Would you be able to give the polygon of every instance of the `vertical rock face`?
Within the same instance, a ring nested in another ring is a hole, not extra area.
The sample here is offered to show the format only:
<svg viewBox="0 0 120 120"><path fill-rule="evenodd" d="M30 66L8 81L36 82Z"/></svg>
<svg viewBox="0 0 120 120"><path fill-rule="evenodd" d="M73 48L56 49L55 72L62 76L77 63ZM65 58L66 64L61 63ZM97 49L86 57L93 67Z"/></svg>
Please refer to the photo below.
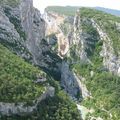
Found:
<svg viewBox="0 0 120 120"><path fill-rule="evenodd" d="M89 58L94 52L94 47L95 47L97 42L101 40L102 41L103 41L102 51L100 53L103 59L103 65L111 72L120 75L119 73L120 65L120 56L115 54L114 48L113 47L113 43L111 39L109 38L107 33L105 32L104 27L99 27L101 26L97 24L95 20L91 19L86 17L87 18L82 18L80 14L80 11L78 11L75 17L74 22L74 26L73 24L74 29L73 36L70 47L71 48L70 51L75 51L73 55L71 54L70 53L69 57L74 58L71 56L76 56L77 60L78 60L91 63L91 60L90 62ZM86 29L90 29L89 28L94 30L94 34L92 36L92 32L90 33L85 30L84 26L90 26ZM119 28L119 24L116 28L117 29ZM75 59L72 60L75 61ZM73 48L71 47L74 46Z"/></svg>
<svg viewBox="0 0 120 120"><path fill-rule="evenodd" d="M78 83L79 87L81 90L81 94L83 99L85 99L91 96L91 94L88 90L84 82L85 82L85 78L82 77L74 73L75 78Z"/></svg>
<svg viewBox="0 0 120 120"><path fill-rule="evenodd" d="M24 30L25 30L27 37L26 41L25 42L26 46L29 50L29 51L32 55L34 64L35 64L41 67L46 71L48 72L48 71L53 75L58 77L57 79L61 78L60 77L60 70L59 65L60 67L61 62L60 58L51 51L49 43L46 43L48 42L44 40L45 36L46 26L46 24L39 11L33 7L33 5L32 0L30 0L28 3L28 0L24 0L26 1L22 1L21 5L20 3L21 13L22 25Z"/></svg>
<svg viewBox="0 0 120 120"><path fill-rule="evenodd" d="M44 37L45 39L45 23L43 19L42 20L40 12L36 9L34 9L33 12L33 19L32 34L31 32L32 36L30 44L32 44L30 46L32 47L31 52L32 53L33 53L35 63L37 64L38 63L39 65L39 61L42 56L42 49L41 42Z"/></svg>
<svg viewBox="0 0 120 120"><path fill-rule="evenodd" d="M33 36L32 35L33 21L33 9L34 11L33 5L33 1L31 0L21 0L20 5L19 4L20 11L21 23L23 28L27 35L27 43L28 43L27 47L30 49L29 47L31 47L31 45L29 45L32 41Z"/></svg>
<svg viewBox="0 0 120 120"><path fill-rule="evenodd" d="M12 37L16 36L18 38L15 38L16 43L14 51L18 54L21 51L18 51L23 49L22 54L26 53L30 55L28 56L31 56L35 64L36 62L37 64L37 58L41 56L42 55L42 51L40 47L40 43L41 41L45 36L45 23L41 18L40 12L33 7L33 1L31 0L20 0L18 5L13 7L6 5L2 5L1 9L0 9L2 13L3 14L5 15L7 19L5 19L4 23L8 24L9 21L9 29L11 29L12 33L16 33L12 35ZM6 34L8 34L9 34L9 30L8 33L6 30ZM12 38L10 41L9 39L9 43L12 41ZM16 50L17 47L20 50ZM23 55L19 54L19 55L23 57ZM9 47L10 45L8 44L8 45ZM7 29L6 27L5 30ZM2 10L3 8L3 12ZM5 40L7 40L6 38ZM3 42L2 40L1 42ZM12 46L11 48L13 48Z"/></svg>
<svg viewBox="0 0 120 120"><path fill-rule="evenodd" d="M25 32L27 37L25 42L24 43L29 51L32 55L33 61L33 63L41 67L46 71L48 72L48 71L52 74L57 74L53 76L55 76L59 77L60 75L59 71L60 62L61 62L60 58L51 51L49 43L48 44L46 40L44 40L45 36L46 26L45 26L46 24L39 11L33 7L33 1L31 0L26 0L24 1L22 0L20 5L21 19L22 26Z"/></svg>
<svg viewBox="0 0 120 120"><path fill-rule="evenodd" d="M41 18L40 12L33 7L33 1L31 0L20 0L20 2L15 8L8 6L3 6L4 12L7 16L10 21L11 24L13 24L19 35L24 34L22 33L21 33L20 29L22 29L22 31L26 33L24 33L25 35L23 39L25 40L22 43L20 39L19 42L20 42L31 52L34 57L36 56L34 54L38 52L40 50L37 50L39 48L40 42L45 36L45 23ZM15 22L19 22L20 23L15 23ZM13 20L17 19L16 20L16 21ZM18 27L20 26L21 28ZM35 48L36 46L36 49Z"/></svg>
<svg viewBox="0 0 120 120"><path fill-rule="evenodd" d="M103 58L103 64L107 69L113 73L120 75L119 71L120 67L120 56L118 56L116 55L114 50L113 47L113 43L111 39L110 39L105 31L92 19L93 20L91 20L93 25L97 30L99 34L101 39L103 42L103 47L102 48L101 55Z"/></svg>
<svg viewBox="0 0 120 120"><path fill-rule="evenodd" d="M81 91L77 80L72 72L71 70L70 72L69 64L63 61L62 63L61 74L61 85L68 94L74 98L79 98L81 93L79 92Z"/></svg>
<svg viewBox="0 0 120 120"><path fill-rule="evenodd" d="M51 51L50 46L44 39L45 37L45 21L43 20L39 11L33 7L33 1L31 0L20 0L18 4L15 6L14 7L7 4L2 4L0 8L1 19L0 24L1 28L0 26L1 33L0 31L0 42L3 44L15 53L29 61L43 68L47 71L50 71L53 75L53 73L57 75L55 76L60 76L59 70L60 72L59 65L61 61L60 58ZM4 22L4 27L3 25ZM54 59L53 57L54 55ZM54 68L53 66L54 64ZM57 74L56 72L57 70Z"/></svg>
<svg viewBox="0 0 120 120"><path fill-rule="evenodd" d="M84 36L81 24L80 11L78 10L74 19L74 23L73 28L74 28L73 33L73 37L72 41L74 45L75 46L76 46L74 50L75 50L76 55L80 61L81 60L84 61L84 62L88 60L87 53L86 55L85 48L86 47L85 40L85 36Z"/></svg>
<svg viewBox="0 0 120 120"><path fill-rule="evenodd" d="M62 16L62 17L56 13L49 12L51 13L45 12L45 16L44 18L47 24L45 25L47 26L46 35L52 34L54 33L56 35L58 43L58 53L61 58L65 58L66 56L71 59L70 60L74 62L81 61L85 62L90 62L89 59L89 50L91 55L93 51L92 48L92 46L95 46L95 42L97 42L99 38L97 35L95 36L92 35L83 30L83 24L85 24L93 28L92 23L89 19L82 19L80 13L79 9L76 13L75 17L66 16ZM61 20L58 19L62 18L61 19Z"/></svg>
<svg viewBox="0 0 120 120"><path fill-rule="evenodd" d="M74 35L73 29L74 17L70 17L62 15L60 15L56 13L52 12L48 12L46 11L44 15L44 19L46 22L46 36L48 36L52 34L55 34L57 40L58 50L58 55L63 59L62 61L61 70L60 75L61 73L61 85L64 90L74 99L76 99L80 97L81 96L81 92L78 82L73 73L70 69L69 67L69 63L67 63L64 59L65 56L69 56L69 52L71 45L72 47L73 41L73 33ZM79 37L78 35L77 37ZM75 44L77 44L76 42Z"/></svg>
<svg viewBox="0 0 120 120"><path fill-rule="evenodd" d="M9 20L9 19L5 14L2 8L0 8L0 42L4 42L2 43L8 42L12 44L16 43L15 42L15 41L19 41L20 37L16 30L15 30L14 26Z"/></svg>
<svg viewBox="0 0 120 120"><path fill-rule="evenodd" d="M33 1L31 0L30 1L26 0L24 1L22 1L20 5L21 17L21 21L23 28L27 35L27 39L25 44L26 44L27 47L32 54L34 59L34 62L37 64L39 60L37 59L40 58L42 55L42 47L41 49L40 44L41 40L45 37L45 22L42 20L41 15L39 11L37 9L33 8Z"/></svg>
<svg viewBox="0 0 120 120"><path fill-rule="evenodd" d="M25 38L25 34L23 30L21 25L20 18L19 9L17 8L11 8L10 6L4 5L2 6L1 4L0 9L0 15L1 13L0 22L0 31L1 29L0 36L0 43L4 44L7 47L20 56L21 56L26 59L30 59L31 57L30 53L29 53L27 48L25 46L24 42Z"/></svg>
<svg viewBox="0 0 120 120"><path fill-rule="evenodd" d="M47 10L44 15L44 19L46 22L46 36L48 36L52 34L55 34L57 38L58 50L58 54L61 58L65 58L64 57L67 53L69 49L69 32L71 32L71 26L69 23L69 21L66 22L68 24L69 24L67 27L68 27L67 29L69 30L67 34L64 33L66 32L65 29L66 29L65 26L66 28L65 23L65 21L68 19L69 20L67 17L68 16L63 16L56 13L51 12L47 12Z"/></svg>
<svg viewBox="0 0 120 120"><path fill-rule="evenodd" d="M42 55L42 47L41 49L40 44L41 40L45 37L45 23L43 19L42 20L40 12L37 9L33 8L33 1L31 0L27 1L29 0L26 0L22 1L20 5L21 17L21 21L23 28L27 35L27 39L25 43L27 47L32 54L34 59L34 62L37 64L39 60L37 59L40 58Z"/></svg>

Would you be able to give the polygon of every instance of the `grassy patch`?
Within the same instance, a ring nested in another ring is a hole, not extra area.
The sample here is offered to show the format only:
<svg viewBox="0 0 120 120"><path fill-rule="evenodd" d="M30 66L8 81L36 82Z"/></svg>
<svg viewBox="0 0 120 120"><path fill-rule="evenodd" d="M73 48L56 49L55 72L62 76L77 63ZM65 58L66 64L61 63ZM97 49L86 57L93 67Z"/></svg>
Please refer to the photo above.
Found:
<svg viewBox="0 0 120 120"><path fill-rule="evenodd" d="M44 90L44 85L36 85L33 81L37 79L37 77L46 77L45 73L44 73L37 68L25 62L24 60L17 56L11 53L8 49L4 47L0 44L0 84L0 101L3 102L29 102L40 96Z"/></svg>

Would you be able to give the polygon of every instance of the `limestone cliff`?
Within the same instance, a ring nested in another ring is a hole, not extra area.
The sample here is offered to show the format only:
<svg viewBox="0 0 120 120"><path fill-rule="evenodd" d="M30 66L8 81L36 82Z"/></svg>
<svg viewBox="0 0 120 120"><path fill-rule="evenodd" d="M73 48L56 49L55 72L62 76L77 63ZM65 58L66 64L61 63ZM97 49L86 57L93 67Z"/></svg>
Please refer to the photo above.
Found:
<svg viewBox="0 0 120 120"><path fill-rule="evenodd" d="M50 11L48 11L46 10L44 14L44 17L43 17L46 22L46 36L48 36L52 34L56 34L55 35L57 39L58 49L58 54L61 58L65 58L63 57L68 53L70 46L70 40L71 26L73 22L73 17L69 17L64 15L60 15L54 12Z"/></svg>
<svg viewBox="0 0 120 120"><path fill-rule="evenodd" d="M111 37L106 29L104 25L102 25L101 21L98 22L97 20L91 17L84 16L80 9L76 13L75 17L57 13L57 12L46 10L45 13L44 18L46 22L46 35L49 35L54 33L56 35L58 43L58 54L63 58L65 58L67 56L71 61L76 62L80 61L87 62L91 64L92 64L92 60L91 62L90 58L94 52L95 47L98 41L102 41L103 42L103 46L101 52L100 50L100 54L103 58L103 65L110 71L119 75L119 65L120 67L119 58L119 49L117 52L117 54L116 54L114 46L113 38L109 38ZM111 24L112 24L115 22L116 31L117 30L119 26L118 22L117 22L110 20Z"/></svg>
<svg viewBox="0 0 120 120"><path fill-rule="evenodd" d="M105 28L100 21L98 23L96 19L82 16L81 15L79 10L75 18L74 33L73 44L77 46L79 46L75 48L77 54L80 58L80 60L87 61L91 64L92 64L92 61L89 59L90 57L94 52L95 47L97 42L103 42L102 49L99 54L103 59L103 66L111 72L116 74L119 75L120 59L119 51L118 50L116 55L115 50L115 49L113 45L113 41L114 42L112 38L110 38L110 36L108 32ZM92 31L90 31L86 29L90 29ZM114 28L117 29L117 28L118 27Z"/></svg>
<svg viewBox="0 0 120 120"><path fill-rule="evenodd" d="M33 7L33 1L31 0L19 0L17 4L13 7L10 3L9 1L4 2L1 4L0 5L0 12L1 16L0 21L0 31L1 29L0 36L0 42L3 44L15 53L36 65L40 66L40 67L46 71L48 71L52 74L56 74L55 75L59 77L60 76L59 74L60 68L59 68L61 61L61 59L50 49L51 47L44 38L45 38L45 22L42 18L40 12L40 11ZM54 68L53 66L54 63ZM54 55L54 59L53 57Z"/></svg>

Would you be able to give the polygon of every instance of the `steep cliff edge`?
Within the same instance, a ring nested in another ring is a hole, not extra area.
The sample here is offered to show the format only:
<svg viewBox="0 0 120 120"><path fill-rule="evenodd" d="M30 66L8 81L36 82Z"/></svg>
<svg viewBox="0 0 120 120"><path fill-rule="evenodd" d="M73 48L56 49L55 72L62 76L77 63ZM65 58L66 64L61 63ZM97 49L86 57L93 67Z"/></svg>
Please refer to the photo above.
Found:
<svg viewBox="0 0 120 120"><path fill-rule="evenodd" d="M69 49L69 37L68 39L69 35L70 27L71 27L69 22L70 22L67 16L63 15L60 15L51 11L48 11L46 10L43 17L46 22L46 36L51 36L49 35L55 34L56 38L57 38L58 50L58 55L62 58L66 55ZM67 29L65 27L67 26L69 31L67 31ZM66 26L64 26L65 24L66 22Z"/></svg>
<svg viewBox="0 0 120 120"><path fill-rule="evenodd" d="M46 24L39 11L33 7L33 0L2 0L0 3L0 63L0 83L1 81L0 88L0 119L3 120L9 119L13 120L13 119L17 120L22 119L28 120L39 119L53 119L57 120L62 119L68 119L73 120L73 118L77 120L81 120L80 114L75 104L71 100L67 94L60 88L59 84L60 83L54 80L60 80L61 76L61 67L62 61L61 59L52 48L53 48L53 44L45 39ZM62 117L61 115L62 112Z"/></svg>
<svg viewBox="0 0 120 120"><path fill-rule="evenodd" d="M59 67L61 63L61 59L52 51L51 52L50 46L45 40L45 21L43 20L39 11L33 7L33 1L31 0L18 0L14 7L11 5L10 1L3 1L0 6L0 12L1 16L0 21L0 31L1 29L0 36L0 43L4 45L18 55L24 58L28 61L34 64L39 66L45 71L49 71L50 74L54 76L56 75L56 79L59 79L60 77L59 72L60 74L60 69ZM15 2L16 1L12 2L15 3ZM54 68L53 66L54 64Z"/></svg>
<svg viewBox="0 0 120 120"><path fill-rule="evenodd" d="M73 72L71 71L69 67L69 63L65 60L63 59L69 54L70 50L69 52L71 46L70 45L72 41L73 35L73 31L72 29L74 21L74 16L68 16L63 14L61 15L53 11L49 11L49 10L47 7L43 16L44 21L45 19L46 25L46 39L50 38L49 39L49 41L53 41L55 35L56 43L54 44L58 47L54 50L56 50L56 54L58 54L62 60L61 69L60 76L61 74L61 87L74 99L78 99L79 101L81 94L81 88L80 88L78 83L75 77Z"/></svg>

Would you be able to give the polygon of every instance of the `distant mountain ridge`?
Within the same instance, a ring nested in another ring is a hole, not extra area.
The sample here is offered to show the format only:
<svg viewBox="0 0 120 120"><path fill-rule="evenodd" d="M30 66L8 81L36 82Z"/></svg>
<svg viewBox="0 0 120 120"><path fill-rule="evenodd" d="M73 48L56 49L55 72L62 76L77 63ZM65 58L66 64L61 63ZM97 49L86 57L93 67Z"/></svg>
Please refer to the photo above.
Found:
<svg viewBox="0 0 120 120"><path fill-rule="evenodd" d="M99 7L94 7L95 9L103 11L107 13L109 13L113 15L120 16L120 10L111 9L107 8Z"/></svg>
<svg viewBox="0 0 120 120"><path fill-rule="evenodd" d="M82 7L85 7L83 6L49 6L44 10L48 10L61 13L62 14L63 13L69 15L74 15L77 10L78 9ZM105 12L106 13L108 13L116 16L120 16L120 10L111 9L102 7L97 7L99 6L95 7L87 7L85 8L90 8Z"/></svg>

